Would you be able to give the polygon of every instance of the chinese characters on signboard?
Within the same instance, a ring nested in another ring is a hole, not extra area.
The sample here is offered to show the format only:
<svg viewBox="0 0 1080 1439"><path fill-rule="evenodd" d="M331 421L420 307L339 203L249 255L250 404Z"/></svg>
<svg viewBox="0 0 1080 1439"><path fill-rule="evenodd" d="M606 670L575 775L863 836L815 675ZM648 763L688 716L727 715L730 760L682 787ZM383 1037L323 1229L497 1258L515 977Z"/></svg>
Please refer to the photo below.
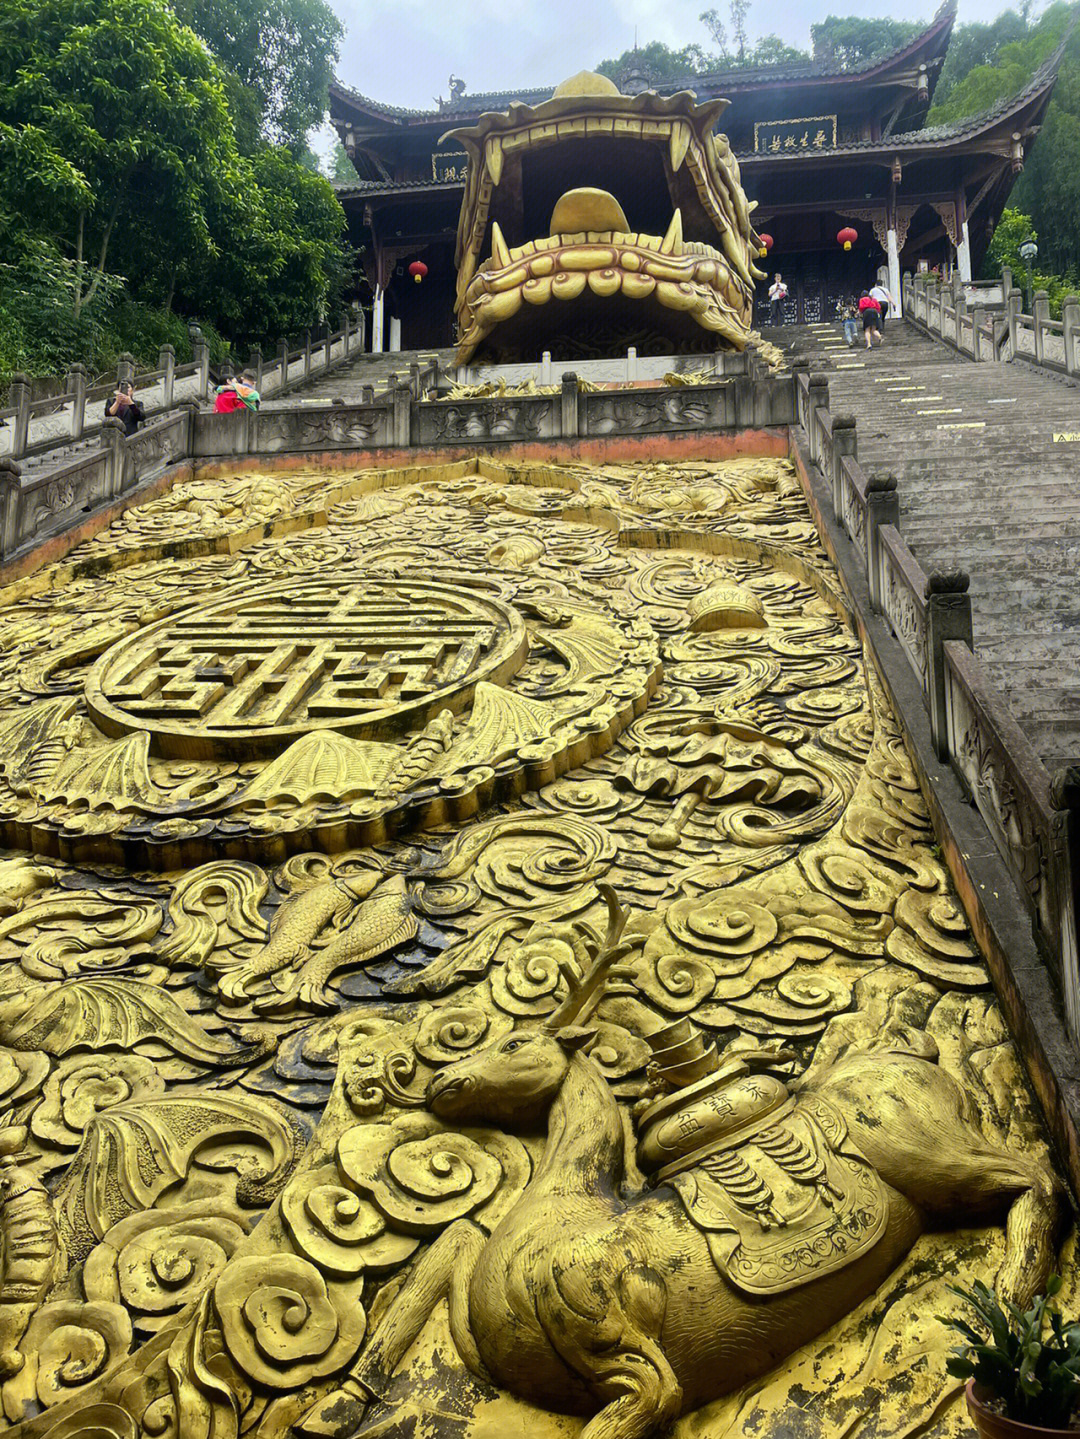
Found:
<svg viewBox="0 0 1080 1439"><path fill-rule="evenodd" d="M447 152L432 154L432 167L433 179L437 182L464 182L467 176L468 162L468 155L464 152Z"/></svg>
<svg viewBox="0 0 1080 1439"><path fill-rule="evenodd" d="M836 115L811 117L756 123L754 127L754 153L765 154L788 154L800 151L817 151L835 148L837 141Z"/></svg>

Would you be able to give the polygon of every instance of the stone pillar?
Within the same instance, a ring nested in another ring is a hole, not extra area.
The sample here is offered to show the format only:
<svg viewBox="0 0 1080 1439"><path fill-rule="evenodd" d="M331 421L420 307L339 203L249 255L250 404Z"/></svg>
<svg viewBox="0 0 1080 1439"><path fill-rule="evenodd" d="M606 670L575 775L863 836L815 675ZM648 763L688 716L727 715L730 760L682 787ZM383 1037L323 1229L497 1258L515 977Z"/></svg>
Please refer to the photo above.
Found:
<svg viewBox="0 0 1080 1439"><path fill-rule="evenodd" d="M961 224L961 234L960 243L957 248L957 261L961 283L971 283L972 277L970 244L968 224L966 220Z"/></svg>
<svg viewBox="0 0 1080 1439"><path fill-rule="evenodd" d="M1062 306L1063 336L1066 368L1069 374L1076 374L1080 365L1080 297L1071 295L1064 298Z"/></svg>
<svg viewBox="0 0 1080 1439"><path fill-rule="evenodd" d="M1033 302L1034 342L1036 363L1040 364L1044 363L1045 347L1045 326L1049 320L1049 300L1048 293L1044 290L1039 290L1034 293Z"/></svg>
<svg viewBox="0 0 1080 1439"><path fill-rule="evenodd" d="M384 349L385 293L381 286L376 285L373 303L373 318L372 353L383 353Z"/></svg>
<svg viewBox="0 0 1080 1439"><path fill-rule="evenodd" d="M16 461L8 457L0 457L0 557L6 558L17 548L19 535L19 509L21 497L21 470Z"/></svg>
<svg viewBox="0 0 1080 1439"><path fill-rule="evenodd" d="M201 332L197 330L192 336L193 359L196 366L197 386L197 394L200 399L207 399L209 390L209 347Z"/></svg>
<svg viewBox="0 0 1080 1439"><path fill-rule="evenodd" d="M827 408L829 401L829 388L827 375L819 371L809 374L808 385L808 409L807 420L808 442L811 461L815 464L820 464L821 448L818 433L816 412L818 408Z"/></svg>
<svg viewBox="0 0 1080 1439"><path fill-rule="evenodd" d="M135 365L134 356L129 352L123 352L118 356L117 369L117 385L127 382L133 383L135 376Z"/></svg>
<svg viewBox="0 0 1080 1439"><path fill-rule="evenodd" d="M1013 287L1013 278L1011 268L1007 266L1002 268L1002 284L1003 300L1007 302Z"/></svg>
<svg viewBox="0 0 1080 1439"><path fill-rule="evenodd" d="M637 350L635 346L630 346L627 351L626 374L626 379L628 383L636 382L638 376L637 365Z"/></svg>
<svg viewBox="0 0 1080 1439"><path fill-rule="evenodd" d="M545 386L549 386L553 383L552 370L552 359L550 351L546 350L542 353L540 367L540 385Z"/></svg>
<svg viewBox="0 0 1080 1439"><path fill-rule="evenodd" d="M374 385L367 384L362 387L362 404L373 404L375 401Z"/></svg>
<svg viewBox="0 0 1080 1439"><path fill-rule="evenodd" d="M927 692L932 738L939 760L948 759L948 741L946 713L944 643L949 640L959 640L973 647L971 603L968 593L969 577L963 570L949 573L935 571L928 577L926 585L926 634Z"/></svg>
<svg viewBox="0 0 1080 1439"><path fill-rule="evenodd" d="M85 425L85 416L87 381L86 367L77 361L70 366L66 381L67 391L72 394L72 402L70 433L72 439L77 440L82 436Z"/></svg>
<svg viewBox="0 0 1080 1439"><path fill-rule="evenodd" d="M411 396L408 383L395 379L392 389L393 401L393 443L399 448L407 448L410 443L411 419Z"/></svg>
<svg viewBox="0 0 1080 1439"><path fill-rule="evenodd" d="M576 372L567 372L562 375L561 388L561 435L564 439L578 437L579 401L578 378Z"/></svg>
<svg viewBox="0 0 1080 1439"><path fill-rule="evenodd" d="M159 349L158 368L163 371L162 383L163 391L163 408L171 408L174 402L176 357L175 348L170 344L166 344Z"/></svg>
<svg viewBox="0 0 1080 1439"><path fill-rule="evenodd" d="M102 448L107 452L106 469L106 493L110 496L119 495L123 489L126 465L126 438L123 424L117 417L106 417L102 423L101 438Z"/></svg>
<svg viewBox="0 0 1080 1439"><path fill-rule="evenodd" d="M963 322L966 315L966 297L962 289L958 287L954 300L955 345L959 349L963 350Z"/></svg>
<svg viewBox="0 0 1080 1439"><path fill-rule="evenodd" d="M9 386L8 405L16 409L13 426L11 458L17 460L25 454L28 442L30 417L31 389L29 377L24 372L13 372Z"/></svg>
<svg viewBox="0 0 1080 1439"><path fill-rule="evenodd" d="M857 439L856 420L853 415L838 415L832 417L831 424L832 448L832 475L827 477L831 482L834 514L841 522L843 513L842 496L842 459L846 456L853 458L857 457Z"/></svg>
<svg viewBox="0 0 1080 1439"><path fill-rule="evenodd" d="M409 384L411 395L414 400L418 400L421 395L421 368L418 361L411 361L409 368Z"/></svg>
<svg viewBox="0 0 1080 1439"><path fill-rule="evenodd" d="M1021 291L1016 288L1011 288L1007 300L1008 354L1009 359L1013 359L1018 352L1018 339L1019 317L1021 310L1022 298Z"/></svg>
<svg viewBox="0 0 1080 1439"><path fill-rule="evenodd" d="M981 348L982 344L982 334L987 322L987 310L983 307L976 307L972 313L973 357L977 362L982 360ZM995 358L991 352L990 359Z"/></svg>
<svg viewBox="0 0 1080 1439"><path fill-rule="evenodd" d="M399 353L401 350L401 325L400 318L396 316L390 316L388 324L388 334L389 338L388 343L389 350L394 353Z"/></svg>
<svg viewBox="0 0 1080 1439"><path fill-rule="evenodd" d="M310 377L312 362L312 337L310 327L304 331L304 368L303 373L305 378Z"/></svg>
<svg viewBox="0 0 1080 1439"><path fill-rule="evenodd" d="M871 608L880 613L883 608L883 599L879 531L885 525L899 526L899 502L896 477L888 472L869 476L866 487L866 520L865 525L867 577Z"/></svg>
<svg viewBox="0 0 1080 1439"><path fill-rule="evenodd" d="M278 359L280 370L279 390L285 387L288 383L289 353L289 344L287 338L281 338L278 347Z"/></svg>
<svg viewBox="0 0 1080 1439"><path fill-rule="evenodd" d="M248 368L255 374L255 388L261 392L262 384L264 363L262 350L260 346L255 346L250 350Z"/></svg>
<svg viewBox="0 0 1080 1439"><path fill-rule="evenodd" d="M888 288L896 306L896 317L903 313L903 296L900 269L898 237L895 227L890 227L887 233Z"/></svg>

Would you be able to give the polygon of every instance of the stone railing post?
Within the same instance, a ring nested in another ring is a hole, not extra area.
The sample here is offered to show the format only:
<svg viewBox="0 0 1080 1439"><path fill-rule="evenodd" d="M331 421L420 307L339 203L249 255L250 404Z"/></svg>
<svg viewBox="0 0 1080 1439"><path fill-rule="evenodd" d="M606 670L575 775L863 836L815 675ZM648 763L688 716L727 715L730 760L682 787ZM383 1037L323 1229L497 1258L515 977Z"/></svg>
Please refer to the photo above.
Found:
<svg viewBox="0 0 1080 1439"><path fill-rule="evenodd" d="M1040 364L1044 363L1045 347L1045 326L1049 320L1049 300L1048 293L1042 289L1034 293L1033 304L1034 347L1036 363Z"/></svg>
<svg viewBox="0 0 1080 1439"><path fill-rule="evenodd" d="M1007 266L1003 266L1001 274L1002 278L1002 283L1003 301L1007 304L1008 300L1013 288L1013 278L1011 268Z"/></svg>
<svg viewBox="0 0 1080 1439"><path fill-rule="evenodd" d="M816 465L820 465L821 448L818 430L817 413L818 408L828 408L829 400L829 387L827 375L821 372L813 372L808 377L808 398L807 435L811 461Z"/></svg>
<svg viewBox="0 0 1080 1439"><path fill-rule="evenodd" d="M312 362L312 337L310 327L305 331L304 346L304 374L305 378L310 377Z"/></svg>
<svg viewBox="0 0 1080 1439"><path fill-rule="evenodd" d="M6 557L17 547L19 531L18 525L21 483L21 470L16 461L8 457L1 457L0 462L0 556Z"/></svg>
<svg viewBox="0 0 1080 1439"><path fill-rule="evenodd" d="M227 380L234 379L236 375L236 370L230 354L222 363L220 367L220 374L223 380Z"/></svg>
<svg viewBox="0 0 1080 1439"><path fill-rule="evenodd" d="M255 376L255 388L261 392L264 366L263 352L260 346L255 346L250 349L248 367Z"/></svg>
<svg viewBox="0 0 1080 1439"><path fill-rule="evenodd" d="M963 570L949 573L935 571L928 577L926 585L926 630L928 698L932 740L939 759L948 759L948 753L944 645L947 640L963 641L972 649L973 639L971 604L968 593L969 577Z"/></svg>
<svg viewBox="0 0 1080 1439"><path fill-rule="evenodd" d="M279 379L278 390L282 389L288 382L289 354L289 346L287 337L280 340L277 347L277 363L279 367Z"/></svg>
<svg viewBox="0 0 1080 1439"><path fill-rule="evenodd" d="M972 313L973 358L978 362L982 359L981 349L982 339L982 333L987 321L987 310L983 307L976 307ZM992 353L990 359L994 358Z"/></svg>
<svg viewBox="0 0 1080 1439"><path fill-rule="evenodd" d="M561 390L561 434L563 438L576 438L578 434L579 414L579 400L578 377L575 372L567 372L562 375Z"/></svg>
<svg viewBox="0 0 1080 1439"><path fill-rule="evenodd" d="M411 408L412 398L408 383L395 377L392 389L393 401L393 443L399 448L406 448L410 445L411 423Z"/></svg>
<svg viewBox="0 0 1080 1439"><path fill-rule="evenodd" d="M162 370L163 408L171 408L174 402L176 357L174 345L166 344L159 349L158 368Z"/></svg>
<svg viewBox="0 0 1080 1439"><path fill-rule="evenodd" d="M85 425L86 392L87 388L87 373L84 365L75 361L69 368L66 380L66 388L72 395L70 433L72 440L78 440L82 436Z"/></svg>
<svg viewBox="0 0 1080 1439"><path fill-rule="evenodd" d="M200 399L207 399L209 391L209 347L201 332L197 330L192 337L193 360L197 367L197 394Z"/></svg>
<svg viewBox="0 0 1080 1439"><path fill-rule="evenodd" d="M106 417L102 423L101 436L102 448L107 452L106 469L106 493L110 496L116 496L122 492L126 462L126 437L123 423L116 417Z"/></svg>
<svg viewBox="0 0 1080 1439"><path fill-rule="evenodd" d="M1015 357L1019 351L1018 337L1019 321L1022 299L1021 292L1017 289L1011 289L1007 299L1008 356L1011 359Z"/></svg>
<svg viewBox="0 0 1080 1439"><path fill-rule="evenodd" d="M1064 351L1066 371L1070 374L1076 374L1080 365L1080 297L1069 295L1063 299L1062 310Z"/></svg>
<svg viewBox="0 0 1080 1439"><path fill-rule="evenodd" d="M879 531L884 524L899 527L899 500L896 476L886 473L869 475L866 487L866 517L865 524L867 576L870 602L873 609L878 612L882 612L883 604Z"/></svg>
<svg viewBox="0 0 1080 1439"><path fill-rule="evenodd" d="M966 309L967 303L966 296L962 289L958 286L956 290L954 302L955 309L954 313L955 327L955 344L958 350L963 350L963 322L966 315Z"/></svg>
<svg viewBox="0 0 1080 1439"><path fill-rule="evenodd" d="M832 417L831 423L832 447L832 474L828 477L831 483L834 515L841 521L843 513L842 490L843 479L842 472L842 461L844 457L857 458L857 439L856 420L853 415L838 415Z"/></svg>
<svg viewBox="0 0 1080 1439"><path fill-rule="evenodd" d="M14 372L10 379L8 402L17 412L14 418L11 457L17 460L25 454L29 438L31 391L29 376L22 372Z"/></svg>
<svg viewBox="0 0 1080 1439"><path fill-rule="evenodd" d="M409 368L409 385L411 394L413 398L419 400L421 393L421 369L419 361L411 361Z"/></svg>
<svg viewBox="0 0 1080 1439"><path fill-rule="evenodd" d="M326 335L324 341L324 362L323 360L324 369L329 369L331 363L332 341L332 333L328 323L326 326Z"/></svg>
<svg viewBox="0 0 1080 1439"><path fill-rule="evenodd" d="M373 385L369 384L362 387L362 403L368 405L375 403L375 393Z"/></svg>
<svg viewBox="0 0 1080 1439"><path fill-rule="evenodd" d="M126 382L134 383L135 375L135 363L134 356L129 352L121 352L118 357L117 366L117 387Z"/></svg>

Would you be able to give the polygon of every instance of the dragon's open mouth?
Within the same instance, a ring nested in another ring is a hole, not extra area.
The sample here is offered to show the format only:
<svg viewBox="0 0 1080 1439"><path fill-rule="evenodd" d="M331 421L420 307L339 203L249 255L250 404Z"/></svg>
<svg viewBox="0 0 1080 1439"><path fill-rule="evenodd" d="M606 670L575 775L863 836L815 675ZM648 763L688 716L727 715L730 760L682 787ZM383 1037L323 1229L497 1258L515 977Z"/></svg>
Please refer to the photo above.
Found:
<svg viewBox="0 0 1080 1439"><path fill-rule="evenodd" d="M475 126L448 135L466 148L470 163L457 237L459 362L481 350L492 358L535 357L565 329L569 313L549 302L573 300L575 329L596 318L610 335L658 334L679 349L693 337L715 336L719 344L742 348L749 333L754 280L764 278L751 261L758 248L736 162L723 136L712 133L726 101L697 105L689 91L665 98L651 92L628 98L602 77L583 73L558 88L551 100L535 107L515 105L505 114L484 114ZM605 180L619 196L596 186Z"/></svg>

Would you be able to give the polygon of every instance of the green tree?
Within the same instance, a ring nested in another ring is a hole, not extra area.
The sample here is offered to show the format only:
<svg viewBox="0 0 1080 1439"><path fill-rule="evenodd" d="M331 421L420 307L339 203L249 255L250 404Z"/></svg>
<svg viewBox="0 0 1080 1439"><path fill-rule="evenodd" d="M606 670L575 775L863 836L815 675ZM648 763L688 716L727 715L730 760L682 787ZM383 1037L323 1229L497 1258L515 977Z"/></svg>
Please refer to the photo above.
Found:
<svg viewBox="0 0 1080 1439"><path fill-rule="evenodd" d="M699 19L705 26L716 49L716 56L712 58L712 65L732 68L806 62L811 58L808 53L790 46L773 34L764 36L754 43L749 42L747 26L751 0L728 0L728 16L727 20L714 8L700 14Z"/></svg>
<svg viewBox="0 0 1080 1439"><path fill-rule="evenodd" d="M359 175L343 144L338 137L335 142L327 161L326 172L328 177L333 183L343 185L353 185L359 183Z"/></svg>
<svg viewBox="0 0 1080 1439"><path fill-rule="evenodd" d="M654 85L676 84L683 79L703 72L708 69L707 58L699 46L689 45L678 50L674 50L660 42L654 41L644 46L625 51L618 57L602 61L596 68L597 72L617 81L629 70L636 67L645 73Z"/></svg>
<svg viewBox="0 0 1080 1439"><path fill-rule="evenodd" d="M935 104L941 106L947 101L960 81L978 66L994 64L1003 46L1025 38L1028 32L1028 24L1025 18L1015 11L1007 10L990 23L973 23L955 27L949 45L935 91Z"/></svg>
<svg viewBox="0 0 1080 1439"><path fill-rule="evenodd" d="M74 262L72 303L75 317L99 292L110 258L110 246L119 224L137 207L149 228L166 242L203 255L209 246L202 201L206 180L231 164L236 154L232 125L218 71L204 45L158 0L6 0L0 12L0 185L11 228L14 214L28 231L51 236Z"/></svg>
<svg viewBox="0 0 1080 1439"><path fill-rule="evenodd" d="M826 65L846 70L870 63L908 44L924 28L916 23L891 19L865 19L832 15L810 27L814 58Z"/></svg>
<svg viewBox="0 0 1080 1439"><path fill-rule="evenodd" d="M240 118L245 118L241 107L257 98L262 133L268 140L300 150L309 131L323 118L327 104L327 88L333 73L343 26L324 0L249 0L242 5L233 0L171 0L176 14L205 40L219 61L238 82L236 88L248 96L244 103L230 85L230 96Z"/></svg>

